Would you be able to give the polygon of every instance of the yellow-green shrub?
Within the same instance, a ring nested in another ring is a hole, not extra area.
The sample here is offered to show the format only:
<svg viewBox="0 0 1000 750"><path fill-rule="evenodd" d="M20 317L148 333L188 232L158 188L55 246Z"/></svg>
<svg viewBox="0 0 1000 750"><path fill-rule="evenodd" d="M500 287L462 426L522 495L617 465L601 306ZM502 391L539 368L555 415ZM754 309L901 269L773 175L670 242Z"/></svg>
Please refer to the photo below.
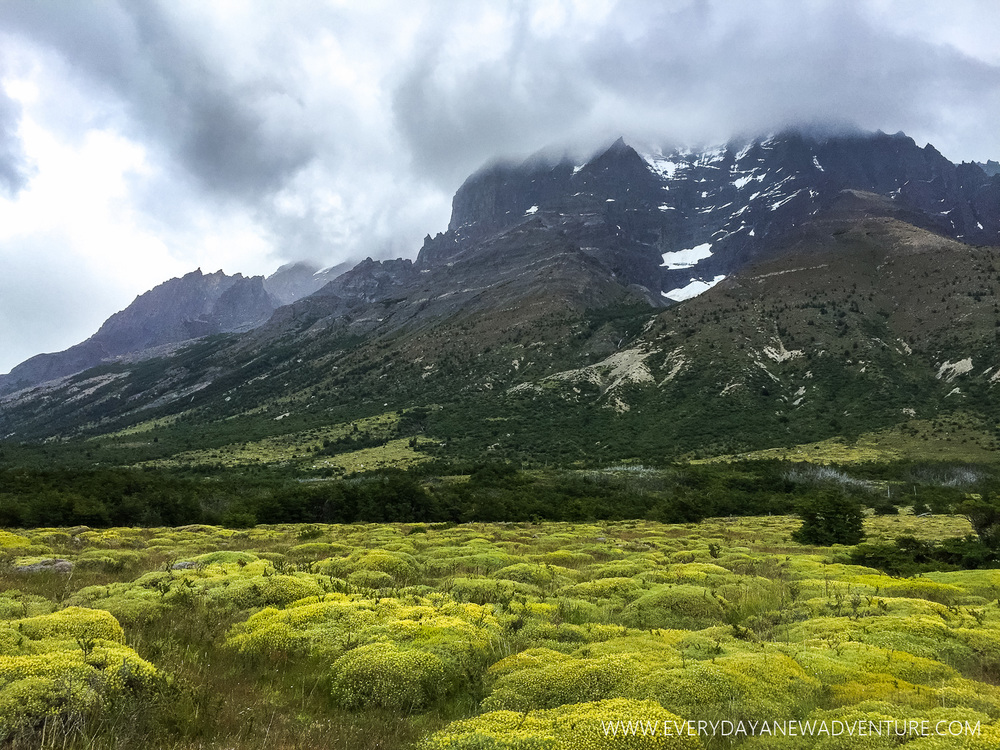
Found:
<svg viewBox="0 0 1000 750"><path fill-rule="evenodd" d="M384 573L392 577L397 584L405 585L416 580L417 576L417 567L412 557L404 553L396 552L392 553L382 550L371 550L351 562L355 571L367 570Z"/></svg>
<svg viewBox="0 0 1000 750"><path fill-rule="evenodd" d="M819 699L821 684L797 663L781 653L768 651L751 653L747 652L721 656L715 659L689 662L686 666L665 670L657 670L635 683L632 695L653 698L670 710L689 716L760 720L792 718L800 705L809 706Z"/></svg>
<svg viewBox="0 0 1000 750"><path fill-rule="evenodd" d="M664 736L664 727L674 728L682 725L683 719L651 701L614 699L602 701L565 705L557 708L524 713L512 711L493 711L471 719L453 722L443 729L424 739L419 746L420 750L696 750L703 747L698 737L683 735ZM643 722L643 727L655 726L656 730L644 736L637 724L634 737L619 722Z"/></svg>
<svg viewBox="0 0 1000 750"><path fill-rule="evenodd" d="M121 628L107 612L69 608L52 614L6 622L0 632L0 739L25 726L34 725L47 716L78 713L113 699L124 692L149 688L156 676L155 668L121 643L123 636Z"/></svg>
<svg viewBox="0 0 1000 750"><path fill-rule="evenodd" d="M449 687L446 683L447 674L441 659L433 653L415 648L402 648L391 642L378 642L359 647L349 651L336 660L331 667L333 698L338 705L348 709L386 708L404 711L415 711L429 706L447 692Z"/></svg>
<svg viewBox="0 0 1000 750"><path fill-rule="evenodd" d="M35 640L56 638L69 639L100 639L124 644L124 631L116 619L107 611L72 607L50 613L0 624L0 628L5 627L14 628L26 637Z"/></svg>
<svg viewBox="0 0 1000 750"><path fill-rule="evenodd" d="M721 621L723 613L722 605L707 589L697 586L682 584L680 585L661 585L638 598L624 609L621 616L622 622L627 626L639 628L660 628L699 629Z"/></svg>
<svg viewBox="0 0 1000 750"><path fill-rule="evenodd" d="M570 597L593 601L607 601L616 602L620 604L632 602L644 594L647 590L642 582L634 578L626 577L607 577L586 581L561 589L559 593Z"/></svg>

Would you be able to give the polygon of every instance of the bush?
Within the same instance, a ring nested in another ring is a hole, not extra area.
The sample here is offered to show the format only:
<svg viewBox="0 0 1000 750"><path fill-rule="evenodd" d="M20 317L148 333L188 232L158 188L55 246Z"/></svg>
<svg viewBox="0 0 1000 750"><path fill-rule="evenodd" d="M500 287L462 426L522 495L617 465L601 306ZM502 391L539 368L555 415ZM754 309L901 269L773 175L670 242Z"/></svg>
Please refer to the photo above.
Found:
<svg viewBox="0 0 1000 750"><path fill-rule="evenodd" d="M860 502L835 490L820 491L800 503L798 512L803 521L802 525L793 535L793 539L803 544L827 546L835 544L853 545L858 543L864 538L863 523L864 514Z"/></svg>
<svg viewBox="0 0 1000 750"><path fill-rule="evenodd" d="M401 648L391 642L381 642L359 647L348 652L335 661L332 667L332 696L340 706L349 709L385 708L403 711L415 711L426 707L433 703L444 690L445 667L436 655L423 650Z"/></svg>

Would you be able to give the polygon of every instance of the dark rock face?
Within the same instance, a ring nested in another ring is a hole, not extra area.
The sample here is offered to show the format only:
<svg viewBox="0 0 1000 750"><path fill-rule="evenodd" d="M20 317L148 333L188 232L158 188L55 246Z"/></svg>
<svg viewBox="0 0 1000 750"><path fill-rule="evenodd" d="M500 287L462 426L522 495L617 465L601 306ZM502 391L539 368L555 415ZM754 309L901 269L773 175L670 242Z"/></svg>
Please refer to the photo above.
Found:
<svg viewBox="0 0 1000 750"><path fill-rule="evenodd" d="M953 165L931 146L920 148L906 135L869 134L820 138L792 132L699 152L676 150L640 154L621 139L585 164L575 166L565 160L554 163L532 158L519 167L500 165L485 168L467 180L455 196L448 232L425 240L417 265L424 268L455 259L471 245L534 217L542 217L622 280L648 288L666 304L674 291L696 279L708 282L768 257L771 248L809 218L834 203L845 190L865 191L889 199L883 211L935 232L972 244L1000 243L1000 177L990 175L976 164Z"/></svg>
<svg viewBox="0 0 1000 750"><path fill-rule="evenodd" d="M374 261L370 258L366 258L352 269L322 287L316 294L320 296L334 296L372 302L392 297L394 293L404 287L413 276L414 272L412 261L405 259Z"/></svg>

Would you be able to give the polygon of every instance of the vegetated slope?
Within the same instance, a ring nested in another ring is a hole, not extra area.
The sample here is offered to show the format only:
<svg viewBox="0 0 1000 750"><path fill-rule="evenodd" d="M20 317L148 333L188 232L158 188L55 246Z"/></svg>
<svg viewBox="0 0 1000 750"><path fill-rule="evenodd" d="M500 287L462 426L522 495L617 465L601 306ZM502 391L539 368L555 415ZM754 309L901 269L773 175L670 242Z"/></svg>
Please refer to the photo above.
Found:
<svg viewBox="0 0 1000 750"><path fill-rule="evenodd" d="M449 232L427 240L416 261L364 261L312 295L277 310L267 323L241 336L210 337L157 361L115 364L4 397L0 403L0 434L16 439L143 434L114 460L154 460L282 435L315 435L320 428L427 406L421 419L402 420L408 431L378 436L383 442L422 435L434 442L418 446L428 455L467 457L488 454L537 463L667 458L690 452L731 452L853 434L960 408L991 426L997 316L993 251L964 245L944 235L994 236L994 180L973 165L955 165L902 136L814 139L788 134L697 155L643 156L620 141L582 166L534 160L518 167L495 167L473 176L457 194ZM671 301L664 289L701 276L703 266L716 288L660 312L653 305ZM713 188L738 198L752 181L760 187L719 220L706 206ZM833 188L846 183L868 185L882 193Z"/></svg>
<svg viewBox="0 0 1000 750"><path fill-rule="evenodd" d="M513 363L526 343L571 350L567 340L588 306L599 307L642 299L603 272L596 262L568 243L552 244L540 219L495 237L478 252L422 274L406 260L392 264L365 262L313 296L281 309L266 325L245 336L205 340L165 360L113 366L4 398L3 419L25 437L51 435L54 427L92 433L120 429L129 424L197 409L185 417L208 425L225 419L225 431L275 432L288 426L329 422L331 409L358 415L380 411L391 401L394 407L418 404L427 399L453 399L457 393L491 389L491 379L510 380L521 365ZM275 418L287 412L291 418L284 425L275 424ZM548 370L551 353L544 353L539 366ZM438 293L443 285L453 292Z"/></svg>
<svg viewBox="0 0 1000 750"><path fill-rule="evenodd" d="M785 247L783 257L738 274L704 295L663 314L624 352L598 367L557 376L566 383L599 382L604 402L616 408L670 416L661 421L641 419L647 432L673 436L674 443L724 452L765 442L787 444L863 430L956 409L981 414L992 427L997 418L991 391L998 378L997 332L1000 321L994 293L999 282L996 249L969 247L879 214L879 201L873 196L847 192L839 204L807 225ZM619 363L627 359L636 364L623 374ZM636 438L656 440L652 434Z"/></svg>
<svg viewBox="0 0 1000 750"><path fill-rule="evenodd" d="M992 429L997 419L991 395L997 363L996 250L965 245L894 219L878 197L850 191L788 239L778 258L739 273L697 298L660 312L633 303L640 297L594 272L593 261L570 247L532 246L531 233L546 233L543 217L498 237L485 253L444 268L458 282L455 302L413 294L414 285L435 283L432 275L409 270L405 280L387 286L369 302L329 291L283 309L282 314L247 336L206 342L174 357L171 369L152 364L60 386L94 391L70 405L64 391L51 394L52 407L38 411L41 430L60 409L82 434L108 432L140 421L158 441L121 454L144 460L169 456L172 451L228 446L282 433L303 434L319 427L419 406L431 406L403 432L378 433L374 445L417 434L434 439L428 455L501 457L540 463L602 462L632 458L655 460L690 452L707 455L849 435L960 410ZM8 398L7 409L37 409L44 395L17 404ZM523 268L544 250L549 253L535 274ZM305 436L299 458L316 467ZM382 265L343 276L345 286ZM585 294L595 308L576 307ZM489 258L506 258L512 262L486 265Z"/></svg>

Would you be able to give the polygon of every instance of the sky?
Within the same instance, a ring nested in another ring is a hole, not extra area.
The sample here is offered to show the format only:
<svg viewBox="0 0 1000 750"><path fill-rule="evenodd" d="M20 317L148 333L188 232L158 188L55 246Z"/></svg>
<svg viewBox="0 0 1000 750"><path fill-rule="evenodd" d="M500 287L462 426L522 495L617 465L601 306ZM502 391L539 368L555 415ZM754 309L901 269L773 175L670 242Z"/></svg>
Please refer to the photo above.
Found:
<svg viewBox="0 0 1000 750"><path fill-rule="evenodd" d="M34 354L63 349L90 336L106 318L158 283L196 269L265 276L286 262L308 258L327 266L347 259L415 257L424 236L446 230L452 195L468 175L494 158L522 158L544 147L596 148L622 135L646 142L693 145L723 142L738 134L764 134L790 125L834 122L890 132L904 131L921 145L930 142L952 161L1000 159L1000 4L992 0L394 0L46 0L0 1L0 374Z"/></svg>

